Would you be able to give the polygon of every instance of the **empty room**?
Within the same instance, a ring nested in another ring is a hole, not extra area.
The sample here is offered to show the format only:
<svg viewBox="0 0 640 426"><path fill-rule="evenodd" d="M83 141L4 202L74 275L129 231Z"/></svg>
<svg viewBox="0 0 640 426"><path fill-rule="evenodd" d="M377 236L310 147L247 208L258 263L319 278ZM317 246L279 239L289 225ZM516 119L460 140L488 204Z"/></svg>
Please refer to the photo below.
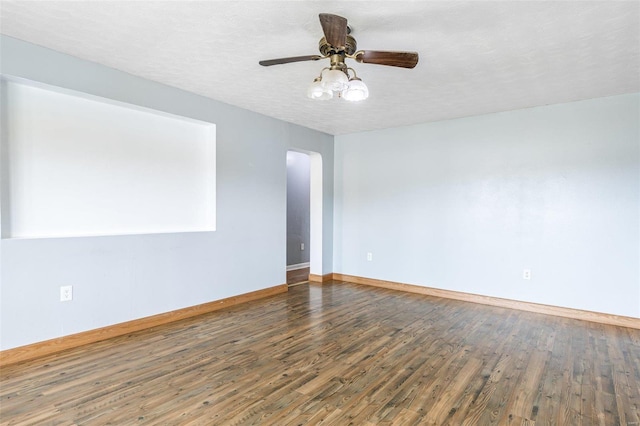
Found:
<svg viewBox="0 0 640 426"><path fill-rule="evenodd" d="M640 1L0 1L0 425L640 425Z"/></svg>

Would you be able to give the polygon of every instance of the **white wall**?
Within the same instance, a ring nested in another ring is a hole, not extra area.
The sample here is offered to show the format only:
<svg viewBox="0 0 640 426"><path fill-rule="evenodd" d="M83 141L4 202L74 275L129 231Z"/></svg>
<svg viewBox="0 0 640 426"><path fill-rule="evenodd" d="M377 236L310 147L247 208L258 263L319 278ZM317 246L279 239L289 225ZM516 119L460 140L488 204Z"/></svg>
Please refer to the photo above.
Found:
<svg viewBox="0 0 640 426"><path fill-rule="evenodd" d="M335 137L335 171L334 272L438 288L635 317L640 317L640 95L631 94L620 96ZM524 267L532 269L532 281L521 279ZM366 252L373 252L373 262L366 261Z"/></svg>
<svg viewBox="0 0 640 426"><path fill-rule="evenodd" d="M332 273L333 137L244 110L8 37L2 36L0 40L0 69L3 74L61 87L211 123L217 123L217 224L215 232L203 232L70 238L24 239L4 239L0 241L0 349L6 349L194 305L286 283L286 151L291 148L317 152L323 156L323 273ZM74 285L74 301L59 303L59 287L63 285ZM5 208L8 195L0 192L0 200ZM6 170L0 170L3 180Z"/></svg>

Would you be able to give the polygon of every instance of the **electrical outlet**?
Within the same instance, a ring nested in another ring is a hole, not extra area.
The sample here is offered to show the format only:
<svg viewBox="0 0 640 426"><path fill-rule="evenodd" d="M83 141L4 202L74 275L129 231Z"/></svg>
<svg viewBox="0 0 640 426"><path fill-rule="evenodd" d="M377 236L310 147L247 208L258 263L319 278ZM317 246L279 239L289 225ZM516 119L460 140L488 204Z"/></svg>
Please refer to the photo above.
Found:
<svg viewBox="0 0 640 426"><path fill-rule="evenodd" d="M524 269L523 272L522 278L525 280L531 280L531 270L529 269Z"/></svg>
<svg viewBox="0 0 640 426"><path fill-rule="evenodd" d="M61 286L60 289L60 301L62 302L67 301L71 301L73 298L73 287L71 286Z"/></svg>
<svg viewBox="0 0 640 426"><path fill-rule="evenodd" d="M372 261L372 254L373 253L369 252L367 254L367 261Z"/></svg>
<svg viewBox="0 0 640 426"><path fill-rule="evenodd" d="M301 243L300 246L300 250L303 251L305 250L305 246L304 243Z"/></svg>

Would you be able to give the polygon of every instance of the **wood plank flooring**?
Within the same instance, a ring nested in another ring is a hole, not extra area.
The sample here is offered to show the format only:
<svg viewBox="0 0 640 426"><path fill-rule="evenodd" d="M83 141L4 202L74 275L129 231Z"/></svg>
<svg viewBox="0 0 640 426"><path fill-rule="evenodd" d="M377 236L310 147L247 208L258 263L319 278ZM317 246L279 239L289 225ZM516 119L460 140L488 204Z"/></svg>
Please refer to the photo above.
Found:
<svg viewBox="0 0 640 426"><path fill-rule="evenodd" d="M70 350L59 355L3 368L0 374L0 425L309 425L640 425L640 331L377 288L334 282L323 285L299 285L283 294L149 330Z"/></svg>
<svg viewBox="0 0 640 426"><path fill-rule="evenodd" d="M310 280L309 279L310 267L305 267L307 268L303 268L295 270L287 271L287 284L291 285L296 284Z"/></svg>

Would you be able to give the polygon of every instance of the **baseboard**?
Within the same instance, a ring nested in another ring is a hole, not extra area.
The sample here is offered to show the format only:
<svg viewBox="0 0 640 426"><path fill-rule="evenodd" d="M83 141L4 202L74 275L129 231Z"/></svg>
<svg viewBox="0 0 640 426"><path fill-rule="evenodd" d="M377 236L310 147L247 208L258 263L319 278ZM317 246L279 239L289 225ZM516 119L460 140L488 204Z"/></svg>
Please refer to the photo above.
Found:
<svg viewBox="0 0 640 426"><path fill-rule="evenodd" d="M232 306L286 292L288 288L286 284L271 287L210 302L121 323L79 333L48 340L6 350L0 352L0 367L41 357L84 345L131 333L208 313Z"/></svg>
<svg viewBox="0 0 640 426"><path fill-rule="evenodd" d="M636 318L555 306L505 299L462 292L432 288L356 276L335 273L331 276L335 280L384 288L431 296L476 303L556 316L593 322L636 329L640 329L640 319Z"/></svg>
<svg viewBox="0 0 640 426"><path fill-rule="evenodd" d="M309 282L317 283L321 283L333 280L334 278L333 279L334 274L330 273L329 274L321 275L313 274L309 274Z"/></svg>
<svg viewBox="0 0 640 426"><path fill-rule="evenodd" d="M286 270L287 272L290 271L302 269L311 267L309 262L305 262L307 263L302 263L290 265L286 266Z"/></svg>

